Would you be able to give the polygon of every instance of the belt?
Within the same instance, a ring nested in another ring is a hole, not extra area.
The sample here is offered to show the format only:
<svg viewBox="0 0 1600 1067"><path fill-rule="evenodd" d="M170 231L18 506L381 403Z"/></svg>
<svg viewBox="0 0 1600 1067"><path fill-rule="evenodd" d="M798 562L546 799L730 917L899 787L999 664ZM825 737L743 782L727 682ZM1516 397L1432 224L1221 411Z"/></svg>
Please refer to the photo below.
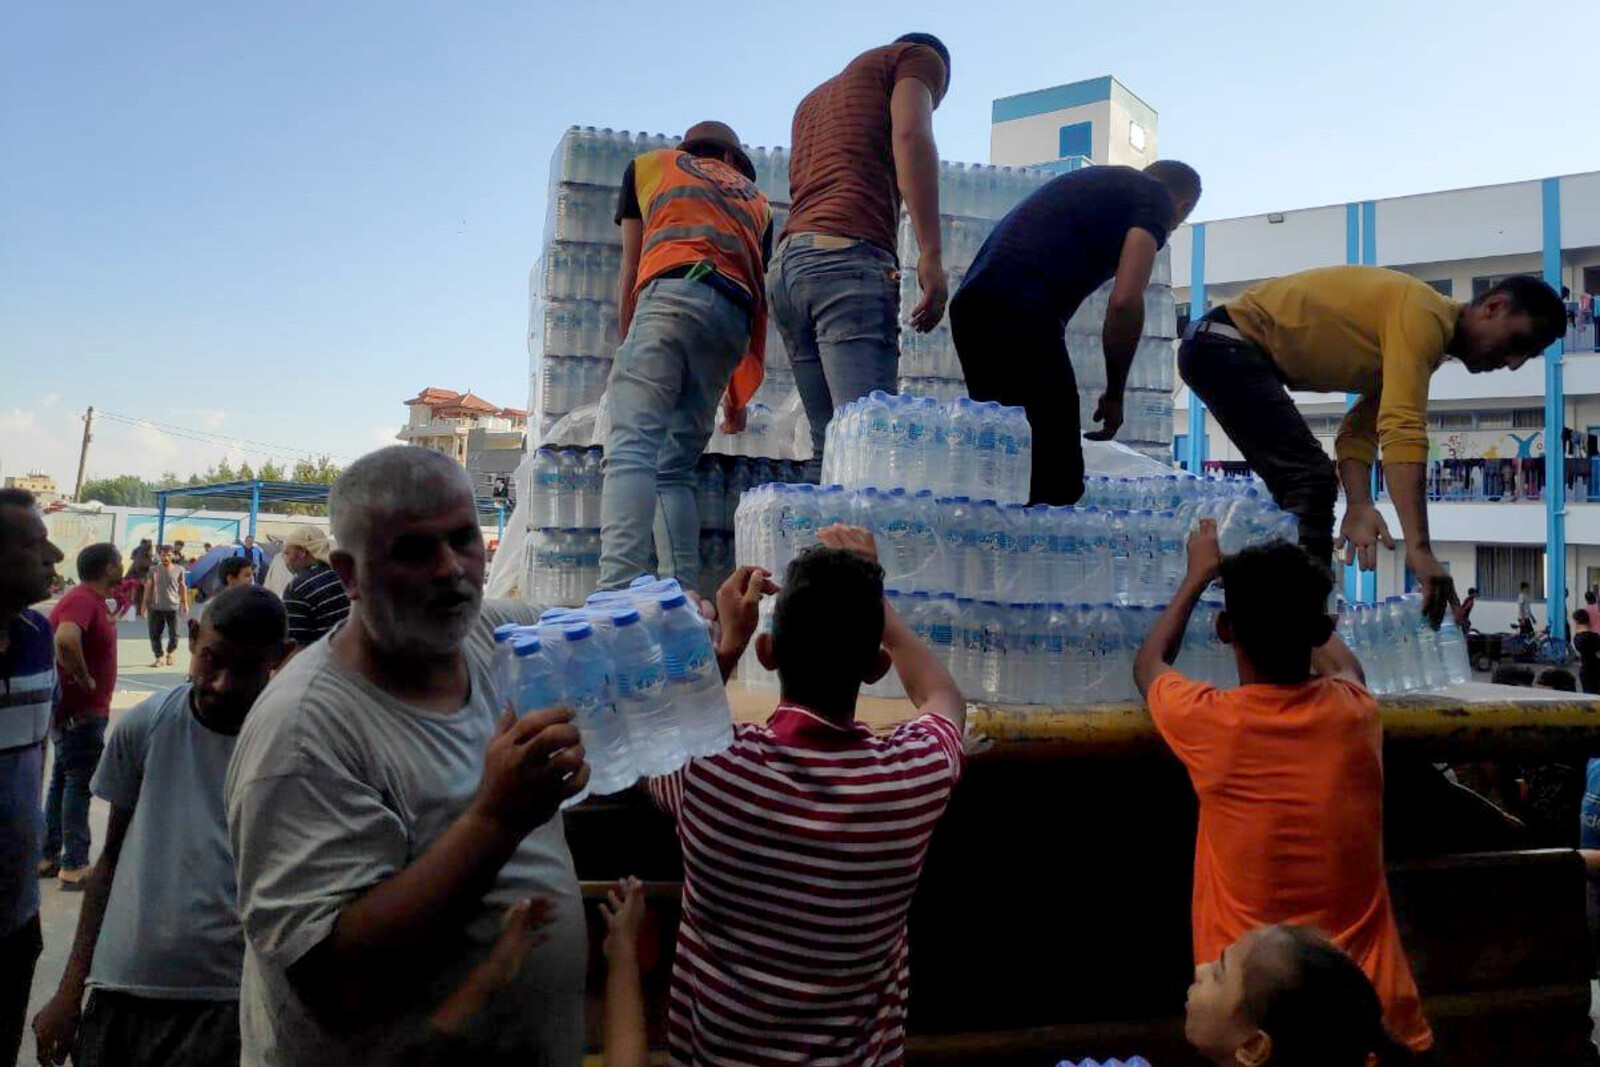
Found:
<svg viewBox="0 0 1600 1067"><path fill-rule="evenodd" d="M654 276L649 280L668 279L686 279L704 282L728 298L749 315L754 316L754 298L736 283L702 261L698 263L669 268Z"/></svg>
<svg viewBox="0 0 1600 1067"><path fill-rule="evenodd" d="M1196 322L1191 323L1185 335L1184 340L1192 340L1200 336L1209 334L1246 344L1254 346L1254 343L1233 326L1229 324L1209 319L1203 319Z"/></svg>

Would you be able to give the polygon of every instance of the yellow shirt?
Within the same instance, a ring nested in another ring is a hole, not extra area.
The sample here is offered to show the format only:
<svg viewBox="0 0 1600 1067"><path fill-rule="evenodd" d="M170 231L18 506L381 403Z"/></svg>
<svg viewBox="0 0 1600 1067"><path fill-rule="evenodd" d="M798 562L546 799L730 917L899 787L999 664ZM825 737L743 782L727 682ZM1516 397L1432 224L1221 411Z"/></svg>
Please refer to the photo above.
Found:
<svg viewBox="0 0 1600 1067"><path fill-rule="evenodd" d="M1225 306L1238 331L1272 357L1292 390L1356 393L1362 398L1346 414L1336 441L1336 456L1373 463L1380 441L1387 462L1425 462L1428 455L1426 408L1430 375L1440 365L1456 329L1460 306L1422 281L1398 272L1370 266L1340 266L1306 271L1259 283Z"/></svg>

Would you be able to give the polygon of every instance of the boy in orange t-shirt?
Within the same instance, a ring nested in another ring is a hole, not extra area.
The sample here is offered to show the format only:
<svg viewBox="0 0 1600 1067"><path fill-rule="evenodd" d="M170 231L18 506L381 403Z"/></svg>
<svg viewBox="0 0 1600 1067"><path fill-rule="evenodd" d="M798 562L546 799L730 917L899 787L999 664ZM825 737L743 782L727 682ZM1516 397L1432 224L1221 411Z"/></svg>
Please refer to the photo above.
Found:
<svg viewBox="0 0 1600 1067"><path fill-rule="evenodd" d="M1223 949L1255 927L1283 923L1317 927L1360 964L1378 990L1390 1031L1415 1052L1429 1049L1434 1041L1400 940L1388 892L1383 859L1381 725L1375 700L1366 688L1359 663L1335 633L1325 610L1331 579L1302 549L1283 541L1222 558L1213 521L1203 520L1189 540L1186 578L1137 653L1133 673L1159 731L1188 771L1199 801L1192 909L1193 949L1197 965L1218 959ZM1233 647L1242 685L1228 690L1189 680L1173 668L1191 612L1209 583L1221 575L1226 605L1217 622L1219 637Z"/></svg>

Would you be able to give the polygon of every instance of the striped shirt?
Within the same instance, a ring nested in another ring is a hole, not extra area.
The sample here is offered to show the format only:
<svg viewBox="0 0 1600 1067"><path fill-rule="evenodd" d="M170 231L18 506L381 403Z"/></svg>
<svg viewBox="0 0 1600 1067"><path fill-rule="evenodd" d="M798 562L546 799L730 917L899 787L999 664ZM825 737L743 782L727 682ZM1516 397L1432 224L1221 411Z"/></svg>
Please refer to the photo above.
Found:
<svg viewBox="0 0 1600 1067"><path fill-rule="evenodd" d="M306 569L295 576L286 589L283 598L288 618L289 636L301 647L311 644L331 630L349 614L350 604L338 575L325 563L314 561Z"/></svg>
<svg viewBox="0 0 1600 1067"><path fill-rule="evenodd" d="M880 738L859 722L842 726L798 705L781 704L764 726L739 725L731 748L647 783L653 800L676 819L685 868L682 916L671 980L668 1037L673 1064L896 1064L902 1061L908 984L907 913L930 839L964 765L960 729L943 718L927 713Z"/></svg>
<svg viewBox="0 0 1600 1067"><path fill-rule="evenodd" d="M36 867L42 856L43 829L40 802L44 761L44 739L48 733L56 686L55 657L51 625L39 612L26 608L9 622L8 630L9 645L0 655L0 936L10 935L38 913L40 901Z"/></svg>

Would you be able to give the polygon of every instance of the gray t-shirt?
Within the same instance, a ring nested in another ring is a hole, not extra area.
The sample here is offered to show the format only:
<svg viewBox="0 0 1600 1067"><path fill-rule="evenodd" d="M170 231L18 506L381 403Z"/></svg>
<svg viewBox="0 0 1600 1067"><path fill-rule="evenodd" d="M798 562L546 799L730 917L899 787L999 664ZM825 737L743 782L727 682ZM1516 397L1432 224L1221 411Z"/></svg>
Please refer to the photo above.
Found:
<svg viewBox="0 0 1600 1067"><path fill-rule="evenodd" d="M453 958L420 974L415 992L376 1024L334 1034L319 1025L287 981L286 970L329 935L342 908L416 859L466 810L480 783L487 746L499 716L488 669L494 625L534 621L538 609L517 602L489 603L466 643L472 689L466 706L448 715L408 706L340 664L328 639L300 652L268 686L246 721L227 780L228 821L239 880L239 910L248 939L240 1004L244 1064L392 1063L396 1034L415 1033L494 943L506 908L534 893L555 901L555 920L512 984L489 1004L458 1045L479 1062L507 1059L521 1064L575 1067L582 1059L586 932L575 872L559 816L525 838L466 927Z"/></svg>
<svg viewBox="0 0 1600 1067"><path fill-rule="evenodd" d="M181 565L175 564L162 565L158 562L151 572L152 587L149 608L155 610L176 610L182 605L181 586L186 574L185 570Z"/></svg>
<svg viewBox="0 0 1600 1067"><path fill-rule="evenodd" d="M245 943L236 912L235 878L227 834L223 784L237 738L203 726L190 705L191 686L187 683L154 695L116 720L92 781L92 792L115 807L133 809L90 971L89 986L158 999L233 1000L238 998Z"/></svg>

